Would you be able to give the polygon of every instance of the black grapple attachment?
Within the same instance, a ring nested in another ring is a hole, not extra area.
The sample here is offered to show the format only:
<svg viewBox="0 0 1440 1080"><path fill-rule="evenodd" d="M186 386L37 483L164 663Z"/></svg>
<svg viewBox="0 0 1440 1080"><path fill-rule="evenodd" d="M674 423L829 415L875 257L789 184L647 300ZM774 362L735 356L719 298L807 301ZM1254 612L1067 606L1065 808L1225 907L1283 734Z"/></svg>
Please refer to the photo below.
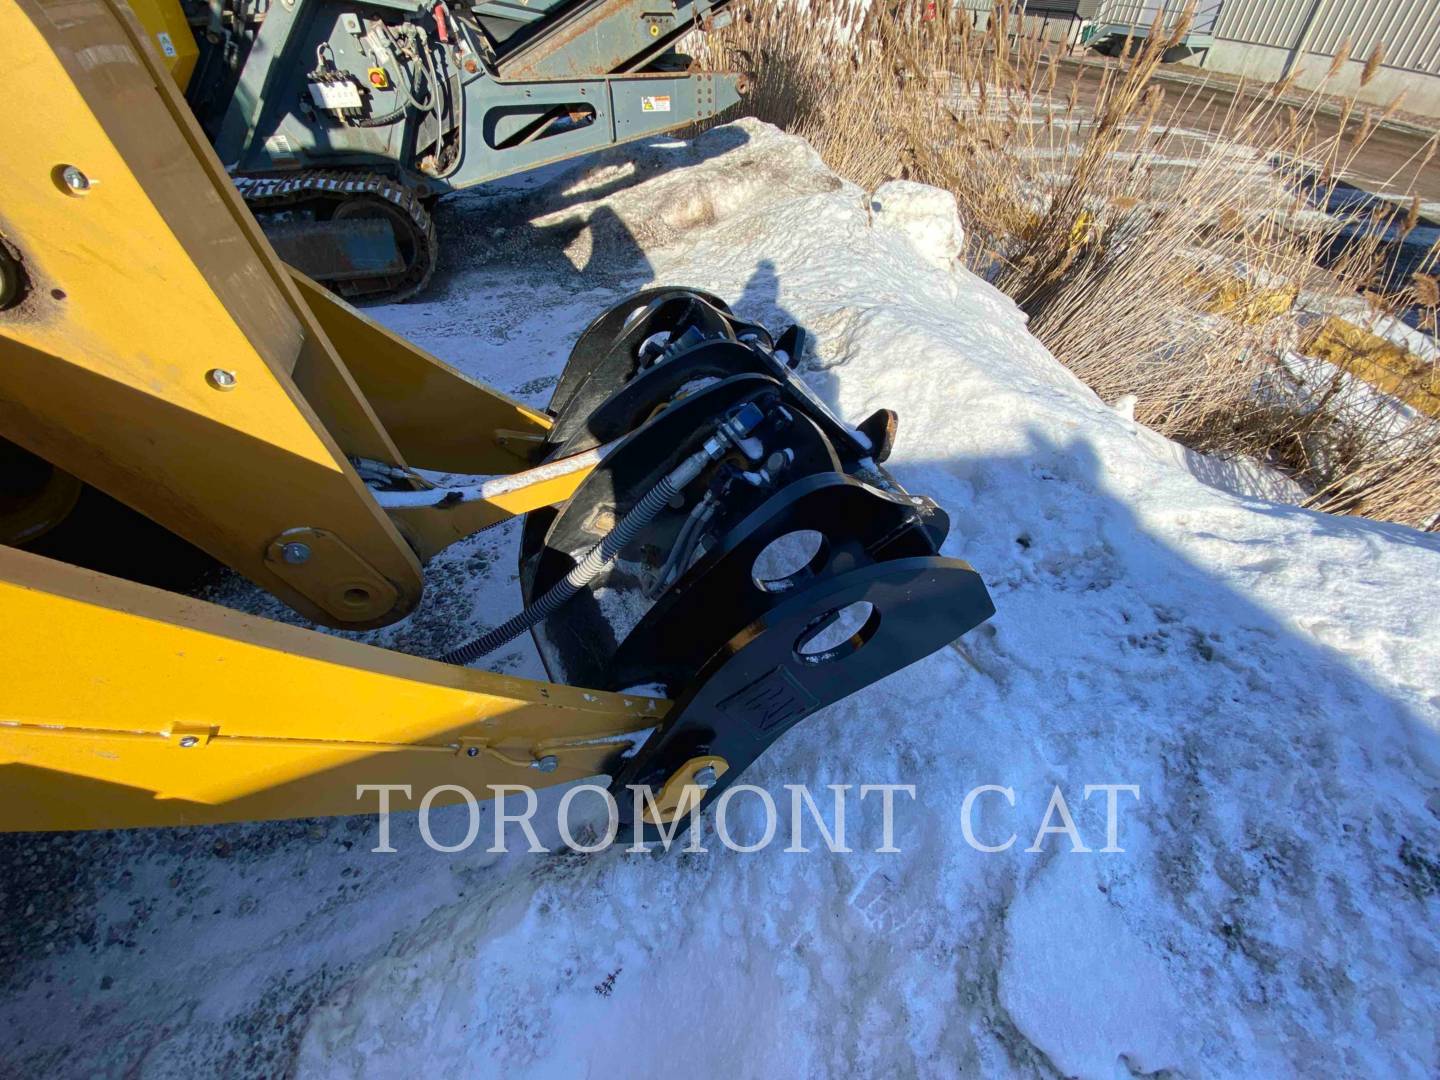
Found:
<svg viewBox="0 0 1440 1080"><path fill-rule="evenodd" d="M626 528L622 543L565 603L564 616L539 622L534 635L551 678L575 685L664 693L676 705L635 754L614 764L616 795L630 784L658 790L659 817L686 783L718 794L785 731L807 715L932 653L987 619L994 609L980 577L966 562L938 555L949 519L930 499L909 494L882 466L895 435L895 415L883 409L856 428L840 420L793 371L805 349L805 331L793 326L778 337L736 318L718 297L687 288L655 288L633 295L594 321L578 340L549 405L553 420L545 461L603 447L603 459L565 505L526 517L521 554L521 583L527 607L556 591L607 538ZM627 820L631 801L617 799Z"/></svg>

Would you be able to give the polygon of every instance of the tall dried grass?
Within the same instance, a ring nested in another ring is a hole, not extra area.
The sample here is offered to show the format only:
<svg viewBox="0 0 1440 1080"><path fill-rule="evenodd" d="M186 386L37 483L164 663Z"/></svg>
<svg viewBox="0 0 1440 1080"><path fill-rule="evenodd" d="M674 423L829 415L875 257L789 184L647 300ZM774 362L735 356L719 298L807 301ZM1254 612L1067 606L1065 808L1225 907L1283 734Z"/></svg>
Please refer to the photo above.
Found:
<svg viewBox="0 0 1440 1080"><path fill-rule="evenodd" d="M1318 212L1287 170L1301 161L1322 187L1362 156L1376 119L1350 102L1337 123L1321 115L1322 91L1295 99L1287 85L1228 94L1156 80L1163 53L1185 30L1157 25L1119 61L1099 68L1072 64L998 5L984 28L943 0L872 4L864 12L844 0L815 0L807 7L739 0L734 25L709 37L703 64L746 68L755 75L743 110L806 138L836 172L869 189L888 179L910 178L954 191L967 229L966 263L1018 300L1038 337L1106 401L1134 394L1138 420L1199 450L1256 457L1288 470L1312 493L1312 505L1434 528L1440 508L1440 427L1429 415L1398 425L1391 400L1293 358L1319 305L1357 296L1375 283L1385 256L1379 221L1342 238L1344 221ZM1435 277L1421 274L1407 289L1368 293L1377 315L1415 307L1435 329ZM1392 229L1413 228L1419 204L1392 214Z"/></svg>

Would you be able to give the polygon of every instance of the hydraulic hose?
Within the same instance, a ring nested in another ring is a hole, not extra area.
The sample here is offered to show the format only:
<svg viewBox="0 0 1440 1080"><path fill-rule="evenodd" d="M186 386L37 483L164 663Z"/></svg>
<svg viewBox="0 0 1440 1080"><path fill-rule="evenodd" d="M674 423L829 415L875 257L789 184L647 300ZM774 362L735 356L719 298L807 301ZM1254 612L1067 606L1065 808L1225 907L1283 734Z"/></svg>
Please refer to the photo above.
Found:
<svg viewBox="0 0 1440 1080"><path fill-rule="evenodd" d="M677 468L660 480L570 572L537 601L500 626L441 657L442 662L464 665L508 643L552 614L595 578L701 471L711 459L706 449L690 454Z"/></svg>
<svg viewBox="0 0 1440 1080"><path fill-rule="evenodd" d="M432 81L427 88L428 92L426 101L422 103L416 96L414 90L414 80L409 70L400 57L399 38L403 36L408 40L417 53L417 61L421 66L423 74L425 63L423 56L419 55L426 47L425 39L417 28L402 24L397 31L386 25L384 32L391 45L401 77L396 83L405 93L411 107L420 112L430 111L433 107L436 89Z"/></svg>
<svg viewBox="0 0 1440 1080"><path fill-rule="evenodd" d="M408 110L407 106L403 105L389 113L356 120L352 122L352 126L366 128L385 127L405 117Z"/></svg>
<svg viewBox="0 0 1440 1080"><path fill-rule="evenodd" d="M697 478L706 465L755 429L764 414L751 402L719 427L700 449L686 457L678 466L656 483L580 561L567 575L532 604L501 625L440 657L442 662L463 666L508 643L546 619L598 576L684 488Z"/></svg>
<svg viewBox="0 0 1440 1080"><path fill-rule="evenodd" d="M691 511L672 545L669 555L654 579L653 584L646 591L647 596L655 598L662 594L683 569L688 566L695 542L714 513L718 498L712 491L707 491Z"/></svg>

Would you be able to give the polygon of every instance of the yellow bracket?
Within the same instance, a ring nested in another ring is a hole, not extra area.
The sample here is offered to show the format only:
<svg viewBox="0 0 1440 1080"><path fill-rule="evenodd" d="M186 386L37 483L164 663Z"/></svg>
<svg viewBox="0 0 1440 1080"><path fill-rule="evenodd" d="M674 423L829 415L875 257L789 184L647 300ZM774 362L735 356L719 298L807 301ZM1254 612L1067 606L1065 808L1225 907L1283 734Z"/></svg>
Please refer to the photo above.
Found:
<svg viewBox="0 0 1440 1080"><path fill-rule="evenodd" d="M551 424L547 416L458 371L386 329L306 277L291 270L302 297L379 420L410 467L464 474L504 474L528 467Z"/></svg>
<svg viewBox="0 0 1440 1080"><path fill-rule="evenodd" d="M653 807L647 805L642 815L642 820L651 825L666 824L698 807L704 798L705 789L695 783L696 774L703 769L712 770L716 780L729 770L728 762L722 757L714 755L701 755L688 760L669 777L655 798Z"/></svg>

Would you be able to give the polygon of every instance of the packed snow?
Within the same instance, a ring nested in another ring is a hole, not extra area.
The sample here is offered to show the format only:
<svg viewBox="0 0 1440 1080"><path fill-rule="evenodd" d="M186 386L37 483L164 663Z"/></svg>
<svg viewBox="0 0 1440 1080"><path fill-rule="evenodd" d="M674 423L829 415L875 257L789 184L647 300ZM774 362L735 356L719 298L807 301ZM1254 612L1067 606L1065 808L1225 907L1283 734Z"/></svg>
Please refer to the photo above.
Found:
<svg viewBox="0 0 1440 1080"><path fill-rule="evenodd" d="M1207 469L1082 386L1029 335L1016 305L957 264L962 225L948 195L907 183L867 193L834 177L802 141L745 120L687 142L661 141L448 203L440 215L446 262L429 295L371 313L448 361L533 405L544 405L579 329L623 295L656 282L700 286L775 330L798 320L817 336L801 367L814 392L852 422L883 406L901 414L891 471L912 491L933 497L953 520L945 553L973 563L990 588L998 614L958 643L797 725L746 776L776 796L782 840L752 855L725 850L707 818L703 853L488 854L490 808L477 845L457 855L428 850L410 817L392 821L394 854L375 854L375 818L17 840L4 847L6 1002L0 1012L0 1071L18 1074L207 1074L561 1076L1075 1075L1084 1077L1339 1074L1435 1075L1440 1068L1440 537L1272 502L1224 468ZM514 527L461 543L434 561L422 610L368 639L435 656L516 610ZM807 784L833 828L829 785L848 784L847 853L827 851L807 817L803 852L789 852L789 784ZM894 852L883 852L879 796L858 799L858 785L914 784L894 799ZM533 647L525 640L488 659L498 671L542 677ZM764 830L758 797L731 804L730 832L751 841ZM286 618L279 605L232 581L215 599ZM466 831L463 807L433 815L435 837L451 844ZM1075 825L1067 836L1054 806L1056 788ZM1113 845L1106 791L1116 784Z"/></svg>

